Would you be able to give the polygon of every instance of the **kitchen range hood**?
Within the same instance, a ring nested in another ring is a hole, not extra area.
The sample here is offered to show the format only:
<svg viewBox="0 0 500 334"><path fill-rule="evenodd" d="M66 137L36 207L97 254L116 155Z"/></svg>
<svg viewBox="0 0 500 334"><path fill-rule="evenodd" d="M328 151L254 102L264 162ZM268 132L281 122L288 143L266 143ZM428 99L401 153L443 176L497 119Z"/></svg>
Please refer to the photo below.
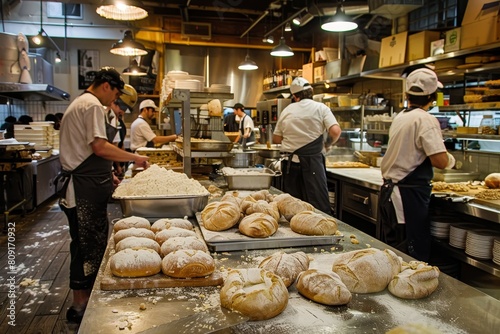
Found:
<svg viewBox="0 0 500 334"><path fill-rule="evenodd" d="M31 101L69 101L70 97L69 93L63 91L51 85L45 84L32 84L10 83L0 83L0 97L11 98L20 100Z"/></svg>

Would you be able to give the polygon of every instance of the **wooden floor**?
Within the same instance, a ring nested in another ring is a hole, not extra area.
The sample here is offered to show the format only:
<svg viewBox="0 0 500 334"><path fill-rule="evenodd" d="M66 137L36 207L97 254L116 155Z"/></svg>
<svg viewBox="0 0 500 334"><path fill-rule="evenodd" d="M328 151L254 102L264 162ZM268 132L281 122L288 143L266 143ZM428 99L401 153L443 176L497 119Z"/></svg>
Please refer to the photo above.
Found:
<svg viewBox="0 0 500 334"><path fill-rule="evenodd" d="M56 199L52 199L41 205L34 212L24 215L14 214L9 217L12 228L11 241L8 234L0 233L0 333L78 333L78 325L67 322L65 316L67 310L72 303L72 294L69 288L69 249L70 239L66 216L59 208ZM109 203L109 211L110 221L121 214L119 206L115 203ZM11 270L8 266L11 259L15 259L15 270ZM15 326L9 325L11 314L15 321ZM10 310L12 303L15 303L15 312ZM15 298L12 298L12 289L15 289ZM4 222L4 215L1 219L2 229Z"/></svg>

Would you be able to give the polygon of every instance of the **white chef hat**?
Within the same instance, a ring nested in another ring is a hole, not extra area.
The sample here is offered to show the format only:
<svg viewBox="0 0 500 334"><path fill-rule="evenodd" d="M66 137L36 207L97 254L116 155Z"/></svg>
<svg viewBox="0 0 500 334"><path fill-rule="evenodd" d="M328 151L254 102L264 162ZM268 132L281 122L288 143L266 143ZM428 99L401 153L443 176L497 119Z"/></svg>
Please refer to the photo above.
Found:
<svg viewBox="0 0 500 334"><path fill-rule="evenodd" d="M295 94L301 91L308 89L312 89L312 87L308 81L302 77L296 77L292 82L290 86L290 92L293 94Z"/></svg>
<svg viewBox="0 0 500 334"><path fill-rule="evenodd" d="M426 68L421 68L413 71L409 74L406 80L406 92L411 95L424 96L432 94L438 90L438 88L443 88L442 84L438 79L436 73L430 69Z"/></svg>

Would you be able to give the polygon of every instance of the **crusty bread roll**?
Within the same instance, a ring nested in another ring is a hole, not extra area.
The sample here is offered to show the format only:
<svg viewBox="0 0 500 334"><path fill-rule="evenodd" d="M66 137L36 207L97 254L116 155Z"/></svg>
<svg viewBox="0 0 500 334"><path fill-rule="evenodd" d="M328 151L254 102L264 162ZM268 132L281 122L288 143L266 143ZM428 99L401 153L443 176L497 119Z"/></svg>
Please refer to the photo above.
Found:
<svg viewBox="0 0 500 334"><path fill-rule="evenodd" d="M287 289L280 277L268 271L258 268L231 270L228 274L220 293L221 306L238 312L249 317L252 320L264 320L272 318L283 312L287 305L289 296Z"/></svg>
<svg viewBox="0 0 500 334"><path fill-rule="evenodd" d="M160 246L154 239L139 237L132 236L124 239L118 242L115 247L116 252L118 252L128 248L135 249L145 249L143 248L151 249L159 253L160 251Z"/></svg>
<svg viewBox="0 0 500 334"><path fill-rule="evenodd" d="M297 252L288 254L281 251L277 252L266 258L259 264L259 268L272 272L282 278L283 281L286 287L288 287L295 282L296 279L300 272L307 270L309 267L309 259L307 255L303 252Z"/></svg>
<svg viewBox="0 0 500 334"><path fill-rule="evenodd" d="M205 252L209 251L204 241L201 240L197 237L189 236L191 237L172 237L167 240L161 245L161 249L160 253L162 257L163 257L172 252L183 249L200 250Z"/></svg>
<svg viewBox="0 0 500 334"><path fill-rule="evenodd" d="M309 235L333 235L338 231L337 224L335 219L331 217L327 217L322 214L311 211L303 211L293 216L290 221L290 228L295 232L300 234Z"/></svg>
<svg viewBox="0 0 500 334"><path fill-rule="evenodd" d="M213 202L208 204L201 213L202 223L205 228L212 231L221 231L226 230L232 227L237 224L241 217L241 213L240 208L236 203L225 201L227 202Z"/></svg>
<svg viewBox="0 0 500 334"><path fill-rule="evenodd" d="M166 275L177 278L185 278L204 277L212 274L215 270L215 261L210 255L203 251L197 250L178 250L168 254L163 258L161 266L162 272Z"/></svg>
<svg viewBox="0 0 500 334"><path fill-rule="evenodd" d="M269 215L264 213L254 213L247 216L242 219L239 225L239 231L243 234L250 237L257 238L265 238L270 236L277 232L278 226L276 219Z"/></svg>
<svg viewBox="0 0 500 334"><path fill-rule="evenodd" d="M248 208L252 205L257 202L257 200L251 196L246 196L246 197L242 199L242 201L240 205L241 211L244 215L245 214Z"/></svg>
<svg viewBox="0 0 500 334"><path fill-rule="evenodd" d="M239 197L239 193L235 191L231 192L228 192L223 195L225 196L222 196L220 201L223 202L223 201L232 202L240 206L242 201L242 198Z"/></svg>
<svg viewBox="0 0 500 334"><path fill-rule="evenodd" d="M352 293L372 293L381 291L385 289L394 276L398 274L401 270L401 258L397 256L394 252L388 249L383 251L375 248L357 250L344 253L336 254L333 259L333 265L332 270L339 275L342 281Z"/></svg>
<svg viewBox="0 0 500 334"><path fill-rule="evenodd" d="M155 221L151 227L151 229L154 233L158 233L162 230L167 229L171 227L174 227L181 228L189 230L193 230L194 228L193 224L186 218L183 219L179 218L163 218Z"/></svg>
<svg viewBox="0 0 500 334"><path fill-rule="evenodd" d="M400 298L407 299L418 299L426 297L433 293L436 289L438 285L439 270L437 267L428 265L424 262L418 261L411 261L407 266L403 265L403 270L391 280L388 286L388 290L394 295Z"/></svg>
<svg viewBox="0 0 500 334"><path fill-rule="evenodd" d="M142 277L154 275L161 271L161 257L157 252L151 249L132 249L128 248L114 254L110 257L110 268L113 275L120 277Z"/></svg>
<svg viewBox="0 0 500 334"><path fill-rule="evenodd" d="M113 229L115 232L124 229L132 228L133 227L138 228L142 228L151 229L151 224L146 218L135 216L131 216L119 220L114 224Z"/></svg>
<svg viewBox="0 0 500 334"><path fill-rule="evenodd" d="M254 202L246 201L245 204L245 210L243 213L246 215L250 215L254 213L263 213L267 214L271 216L277 221L279 220L280 216L280 214L276 202L272 202L270 203L264 200L257 200Z"/></svg>
<svg viewBox="0 0 500 334"><path fill-rule="evenodd" d="M155 239L155 234L150 229L142 228L136 228L132 227L132 228L125 229L115 232L114 237L114 241L116 245L119 241L120 241L128 237L134 236L137 237L143 237L151 239Z"/></svg>
<svg viewBox="0 0 500 334"><path fill-rule="evenodd" d="M256 200L264 200L268 202L274 201L273 200L274 196L266 189L264 189L251 193L250 196L252 197Z"/></svg>
<svg viewBox="0 0 500 334"><path fill-rule="evenodd" d="M296 214L300 212L307 211L314 211L314 206L306 202L296 198L288 194L280 194L273 199L277 204L280 214L284 216L287 221L290 221L292 217Z"/></svg>
<svg viewBox="0 0 500 334"><path fill-rule="evenodd" d="M160 244L160 246L167 240L172 237L187 237L191 236L196 237L196 233L194 231L176 227L172 227L167 229L159 231L155 236L155 240Z"/></svg>
<svg viewBox="0 0 500 334"><path fill-rule="evenodd" d="M487 175L484 181L486 186L491 189L495 189L500 188L500 173L492 173L488 175Z"/></svg>
<svg viewBox="0 0 500 334"><path fill-rule="evenodd" d="M349 303L352 297L351 293L336 273L332 272L323 271L315 269L310 269L300 273L297 279L297 283L296 285L298 292L307 298L319 303L327 305L343 305Z"/></svg>

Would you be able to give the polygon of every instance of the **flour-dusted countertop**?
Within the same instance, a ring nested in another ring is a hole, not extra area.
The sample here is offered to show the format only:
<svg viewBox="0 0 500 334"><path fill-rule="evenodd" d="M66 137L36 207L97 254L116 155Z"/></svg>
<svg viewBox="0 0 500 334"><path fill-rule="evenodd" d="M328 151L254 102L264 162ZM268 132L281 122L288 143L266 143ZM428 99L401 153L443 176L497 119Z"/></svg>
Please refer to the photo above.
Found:
<svg viewBox="0 0 500 334"><path fill-rule="evenodd" d="M380 168L370 167L372 168L327 168L327 172L332 174L336 178L340 180L355 184L374 190L379 191L383 183L381 172Z"/></svg>

